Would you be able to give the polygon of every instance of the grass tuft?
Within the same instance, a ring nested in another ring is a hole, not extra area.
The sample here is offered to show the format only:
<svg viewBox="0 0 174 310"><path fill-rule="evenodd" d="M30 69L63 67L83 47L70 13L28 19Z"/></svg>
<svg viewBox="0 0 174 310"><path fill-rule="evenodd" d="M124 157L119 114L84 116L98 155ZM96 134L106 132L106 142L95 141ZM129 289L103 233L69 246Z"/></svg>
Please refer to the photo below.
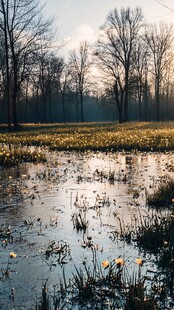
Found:
<svg viewBox="0 0 174 310"><path fill-rule="evenodd" d="M155 190L153 194L148 194L147 197L147 202L149 206L153 206L158 208L161 207L166 207L171 206L174 201L174 181L171 177L167 176L165 176L161 178L161 179L159 187Z"/></svg>

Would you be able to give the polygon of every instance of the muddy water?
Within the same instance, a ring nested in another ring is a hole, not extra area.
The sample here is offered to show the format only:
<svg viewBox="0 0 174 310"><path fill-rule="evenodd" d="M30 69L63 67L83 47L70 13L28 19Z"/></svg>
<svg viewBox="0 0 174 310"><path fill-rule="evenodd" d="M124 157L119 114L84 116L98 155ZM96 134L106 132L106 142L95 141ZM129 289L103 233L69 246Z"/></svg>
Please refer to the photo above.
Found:
<svg viewBox="0 0 174 310"><path fill-rule="evenodd" d="M150 212L146 205L146 192L153 192L162 176L167 174L173 176L174 171L173 154L124 154L118 153L114 154L94 153L90 152L85 154L56 152L48 154L48 164L29 164L16 168L0 168L0 235L1 239L0 256L0 309L35 309L36 301L40 297L43 284L47 281L47 285L50 292L59 282L62 277L63 267L67 278L71 278L72 271L74 271L74 264L80 268L84 260L90 264L92 257L91 249L87 245L89 241L95 245L99 261L106 259L111 260L120 256L124 258L131 273L136 268L134 260L141 255L135 245L127 245L123 242L114 240L112 232L120 229L118 217L126 225L131 223L135 217L142 213ZM66 246L67 251L62 256L54 255L46 257L45 252L52 241L59 245ZM86 231L77 231L73 219L80 213L87 227ZM155 265L152 258L145 256L144 272L155 271ZM8 240L6 245L5 242L4 230L9 230L12 234L14 240ZM9 259L10 251L16 253L18 257Z"/></svg>

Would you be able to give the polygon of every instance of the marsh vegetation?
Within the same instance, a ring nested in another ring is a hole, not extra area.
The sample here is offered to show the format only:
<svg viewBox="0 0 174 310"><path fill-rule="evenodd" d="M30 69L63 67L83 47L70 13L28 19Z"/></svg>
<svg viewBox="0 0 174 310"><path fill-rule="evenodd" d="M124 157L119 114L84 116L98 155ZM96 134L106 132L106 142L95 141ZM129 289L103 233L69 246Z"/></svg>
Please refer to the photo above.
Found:
<svg viewBox="0 0 174 310"><path fill-rule="evenodd" d="M10 310L12 306L17 309L90 309L137 309L141 304L141 309L149 309L149 303L152 309L171 309L173 305L173 239L172 235L173 227L173 177L174 165L172 152L166 150L162 153L148 152L139 152L135 147L134 152L125 152L126 142L121 152L114 152L108 147L104 152L86 149L82 152L76 150L62 151L52 147L45 149L44 139L54 142L54 131L66 129L58 125L56 129L50 128L40 129L43 133L27 129L26 134L15 133L11 149L21 147L21 136L23 140L23 147L30 152L43 153L47 162L37 161L10 166L1 165L0 194L1 203L0 212L0 236L1 244L0 291L3 292L0 306ZM88 125L79 126L81 133L89 128L95 137L98 132L103 140L103 133L105 127L105 134L111 124ZM33 146L27 141L32 135L33 141L38 138L42 135L43 143L39 147ZM163 131L163 140L165 130L162 124L152 129L160 135ZM127 125L121 127L121 133L125 131L129 134L134 131ZM68 138L77 139L76 133L70 128ZM10 147L5 140L2 148ZM59 133L59 139L63 138L65 133ZM115 124L115 131L119 135L119 130ZM77 145L82 142L76 140ZM74 125L77 131L78 126Z"/></svg>
<svg viewBox="0 0 174 310"><path fill-rule="evenodd" d="M153 151L172 151L174 148L174 122L163 122L159 123L151 122L135 122L122 124L105 122L103 123L83 123L55 124L35 125L37 124L24 125L20 128L23 129L19 132L7 133L7 127L1 125L0 132L0 142L4 145L14 145L20 149L23 146L35 146L39 147L46 146L51 150L68 150L85 151L89 150L100 151Z"/></svg>

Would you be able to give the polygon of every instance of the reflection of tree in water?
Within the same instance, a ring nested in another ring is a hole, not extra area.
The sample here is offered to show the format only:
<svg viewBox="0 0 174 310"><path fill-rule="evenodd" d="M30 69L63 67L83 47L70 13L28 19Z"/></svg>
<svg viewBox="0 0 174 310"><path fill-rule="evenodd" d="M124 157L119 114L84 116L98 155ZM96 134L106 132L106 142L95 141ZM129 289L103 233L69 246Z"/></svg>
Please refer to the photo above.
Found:
<svg viewBox="0 0 174 310"><path fill-rule="evenodd" d="M25 185L24 184L24 180L28 177L26 172L27 170L26 166L23 165L19 167L7 168L3 168L3 166L0 170L0 210L6 207L14 206L18 204L23 202L24 194L24 189Z"/></svg>
<svg viewBox="0 0 174 310"><path fill-rule="evenodd" d="M152 176L154 171L154 176L156 173L156 169L161 176L162 176L164 171L164 164L163 162L164 160L162 156L157 158L151 154L150 156L142 154L139 154L139 156L135 155L130 156L125 156L125 160L126 168L127 173L130 174L132 180L139 178L142 179L142 174L145 172L149 172Z"/></svg>
<svg viewBox="0 0 174 310"><path fill-rule="evenodd" d="M139 163L139 157L135 156L125 156L125 164L127 179L127 181L133 181L133 180L137 181L137 177L138 179L140 174Z"/></svg>

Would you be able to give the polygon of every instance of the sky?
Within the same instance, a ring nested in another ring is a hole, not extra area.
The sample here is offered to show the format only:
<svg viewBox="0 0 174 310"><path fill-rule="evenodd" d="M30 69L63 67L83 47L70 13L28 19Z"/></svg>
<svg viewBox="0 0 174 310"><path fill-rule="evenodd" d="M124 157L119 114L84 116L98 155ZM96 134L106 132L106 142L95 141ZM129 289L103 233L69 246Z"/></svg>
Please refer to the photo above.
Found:
<svg viewBox="0 0 174 310"><path fill-rule="evenodd" d="M75 0L47 0L45 10L47 16L55 16L55 24L58 31L58 37L66 43L62 50L62 54L67 54L69 49L70 50L78 48L80 42L85 40L91 43L95 42L99 31L99 27L103 24L108 14L111 10L115 8L119 9L122 7L126 8L129 6L134 9L137 6L141 7L143 11L145 19L149 22L155 23L161 21L170 22L174 22L174 0L145 0L143 1L133 0ZM163 3L173 9L173 12L159 3Z"/></svg>

